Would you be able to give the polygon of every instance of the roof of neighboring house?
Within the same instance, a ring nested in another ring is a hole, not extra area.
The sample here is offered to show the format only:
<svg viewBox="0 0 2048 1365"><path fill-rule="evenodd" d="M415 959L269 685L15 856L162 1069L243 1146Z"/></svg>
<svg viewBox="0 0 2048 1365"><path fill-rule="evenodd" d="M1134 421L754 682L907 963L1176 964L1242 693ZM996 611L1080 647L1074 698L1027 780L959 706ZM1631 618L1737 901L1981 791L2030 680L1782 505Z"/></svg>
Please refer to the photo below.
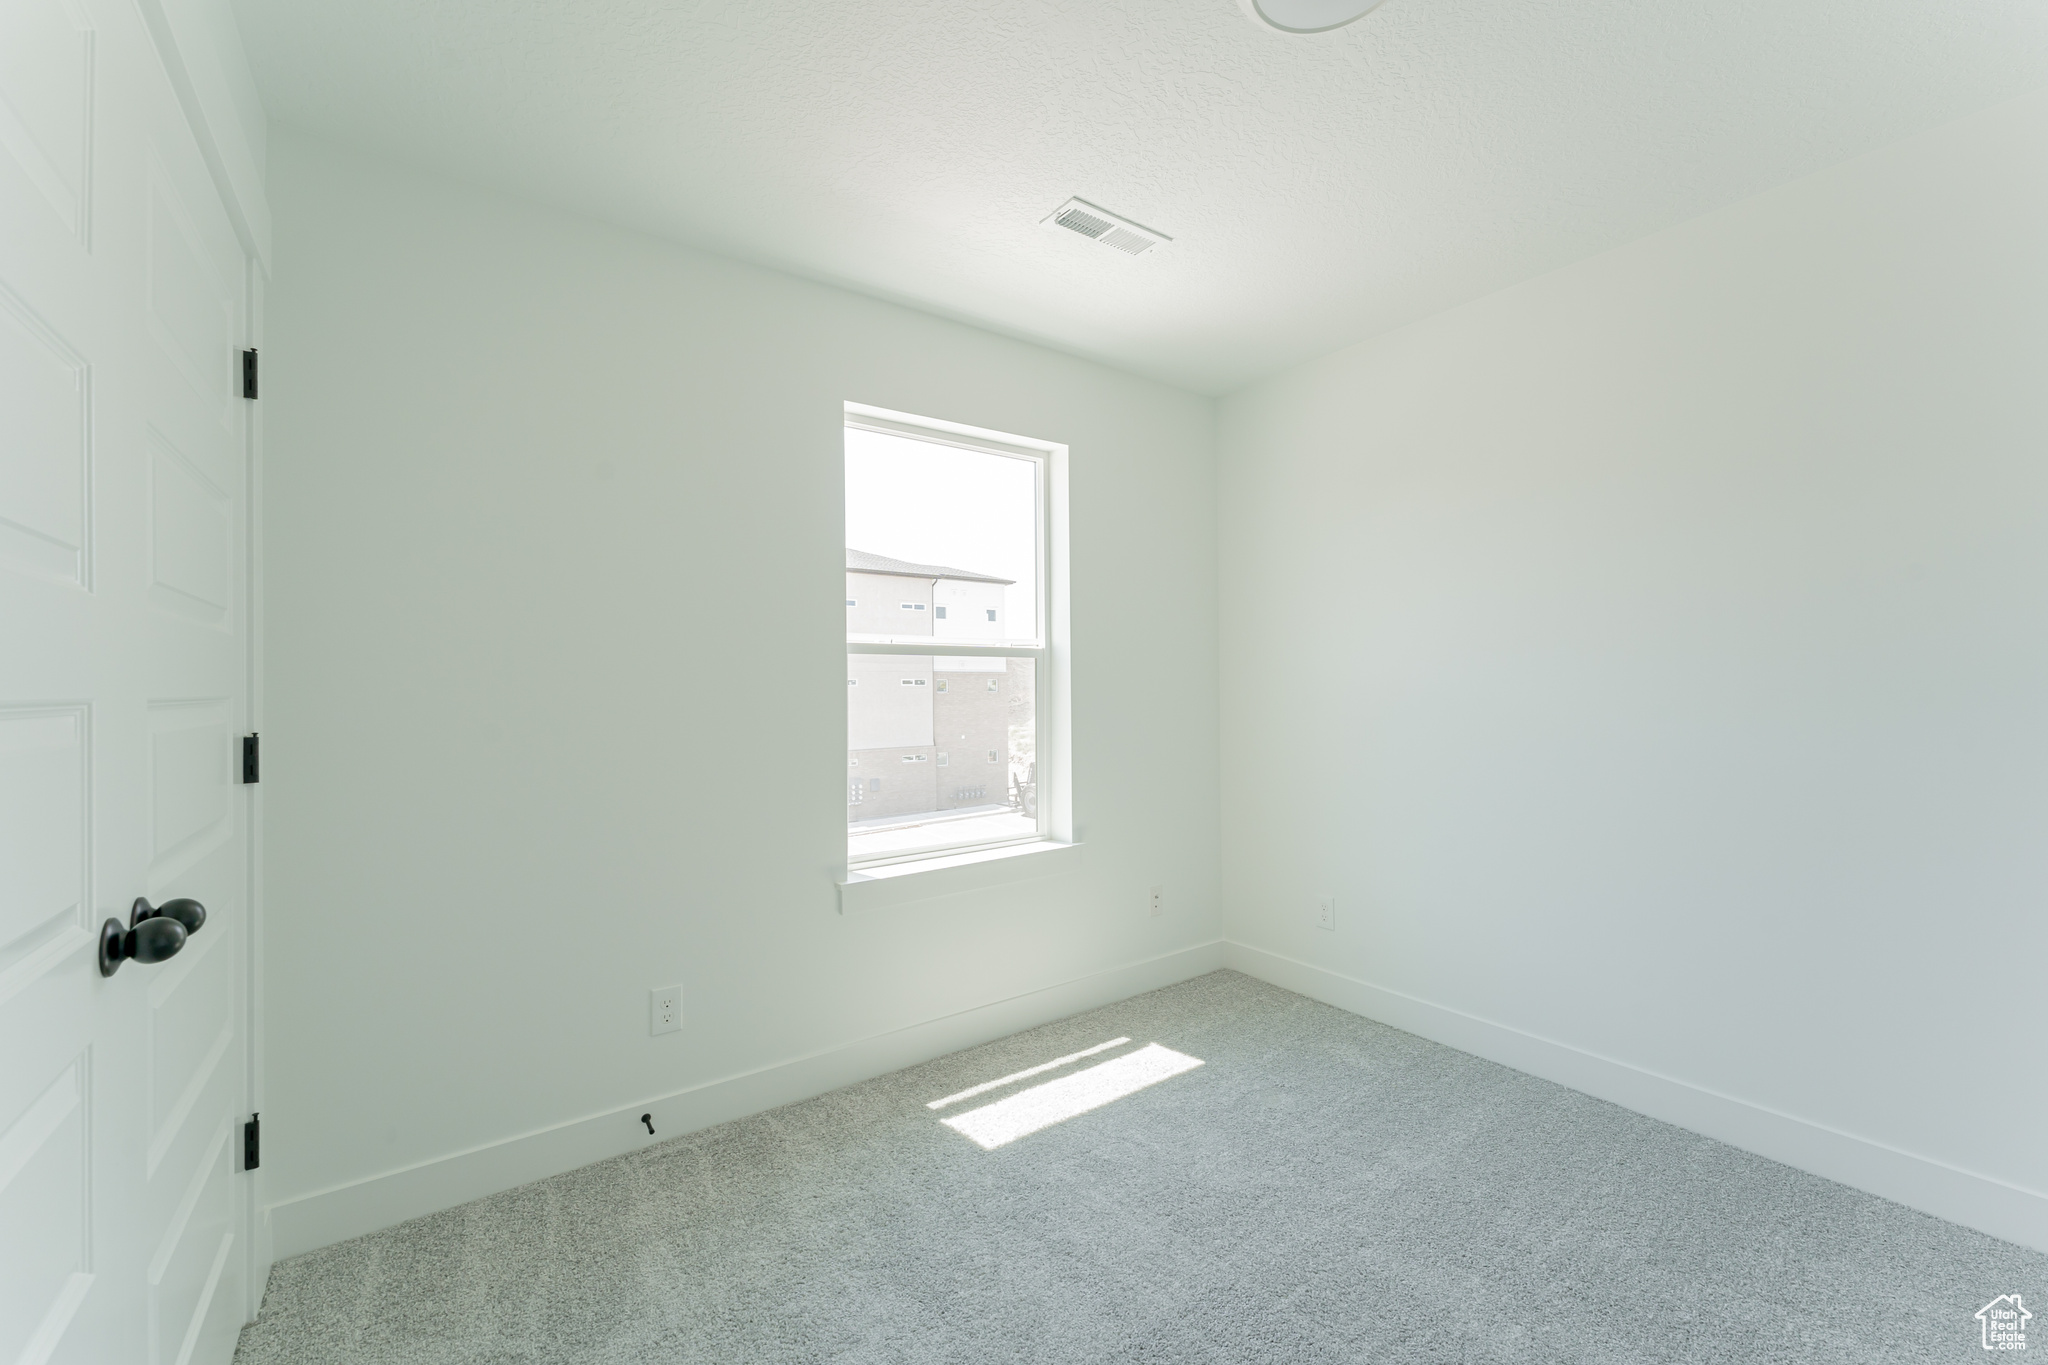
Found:
<svg viewBox="0 0 2048 1365"><path fill-rule="evenodd" d="M908 562L847 547L846 565L847 571L921 578L946 579L1007 585L1015 581L946 566Z"/></svg>

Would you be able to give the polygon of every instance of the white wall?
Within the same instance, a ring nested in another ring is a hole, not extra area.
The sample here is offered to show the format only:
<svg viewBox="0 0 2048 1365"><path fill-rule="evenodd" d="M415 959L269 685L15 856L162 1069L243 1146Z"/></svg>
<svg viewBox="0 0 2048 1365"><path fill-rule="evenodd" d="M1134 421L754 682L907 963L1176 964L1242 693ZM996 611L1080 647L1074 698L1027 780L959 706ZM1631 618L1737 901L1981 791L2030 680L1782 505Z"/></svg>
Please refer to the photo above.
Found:
<svg viewBox="0 0 2048 1365"><path fill-rule="evenodd" d="M2016 1240L2048 1248L2048 1094L2037 1084L2048 1028L2048 415L2048 100L2037 96L1964 121L1292 371L1225 400L1220 416L1225 898L1234 961L1282 981ZM1340 896L1337 931L1313 927L1314 896Z"/></svg>
<svg viewBox="0 0 2048 1365"><path fill-rule="evenodd" d="M277 248L265 358L269 1060L264 1151L281 1255L646 1142L637 1118L654 1096L661 1137L1205 970L1218 964L1214 536L1211 402L1022 343L371 162L276 129L269 154ZM1071 444L1075 811L1086 867L1059 878L841 917L832 877L845 852L841 404L847 399ZM683 982L686 1029L648 1037L647 990ZM1165 883L1169 913L1148 917L1147 888Z"/></svg>

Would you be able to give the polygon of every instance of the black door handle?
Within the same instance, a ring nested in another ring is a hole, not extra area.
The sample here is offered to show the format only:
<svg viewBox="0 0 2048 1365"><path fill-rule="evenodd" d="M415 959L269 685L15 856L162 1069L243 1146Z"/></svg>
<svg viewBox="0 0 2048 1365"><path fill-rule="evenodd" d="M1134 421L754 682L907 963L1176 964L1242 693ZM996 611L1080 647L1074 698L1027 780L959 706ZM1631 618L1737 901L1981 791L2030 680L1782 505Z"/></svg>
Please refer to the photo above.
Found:
<svg viewBox="0 0 2048 1365"><path fill-rule="evenodd" d="M138 898L131 909L130 924L131 928L150 918L165 917L175 920L183 925L188 935L195 934L204 926L207 912L201 902L188 898L175 898L158 907L151 907L146 898Z"/></svg>
<svg viewBox="0 0 2048 1365"><path fill-rule="evenodd" d="M177 954L184 946L189 937L203 926L207 914L202 904L188 898L173 899L161 907L151 907L146 899L138 897L131 910L130 926L124 928L119 920L110 918L104 922L100 935L99 964L102 977L111 977L123 961L131 959L146 963L160 962Z"/></svg>

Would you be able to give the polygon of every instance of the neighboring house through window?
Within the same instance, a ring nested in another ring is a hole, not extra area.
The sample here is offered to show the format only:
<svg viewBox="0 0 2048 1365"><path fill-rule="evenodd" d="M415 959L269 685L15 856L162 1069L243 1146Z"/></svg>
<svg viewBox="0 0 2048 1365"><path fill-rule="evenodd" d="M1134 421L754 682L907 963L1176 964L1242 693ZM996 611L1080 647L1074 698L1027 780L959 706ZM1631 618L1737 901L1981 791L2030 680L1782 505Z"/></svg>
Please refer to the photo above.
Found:
<svg viewBox="0 0 2048 1365"><path fill-rule="evenodd" d="M862 416L850 409L847 426L848 762L886 763L902 776L884 792L871 782L848 802L848 860L851 867L1044 838L1038 747L1045 700L1040 686L1048 634L1046 580L1048 451ZM942 784L939 772L954 751L983 752L1000 771L972 785Z"/></svg>

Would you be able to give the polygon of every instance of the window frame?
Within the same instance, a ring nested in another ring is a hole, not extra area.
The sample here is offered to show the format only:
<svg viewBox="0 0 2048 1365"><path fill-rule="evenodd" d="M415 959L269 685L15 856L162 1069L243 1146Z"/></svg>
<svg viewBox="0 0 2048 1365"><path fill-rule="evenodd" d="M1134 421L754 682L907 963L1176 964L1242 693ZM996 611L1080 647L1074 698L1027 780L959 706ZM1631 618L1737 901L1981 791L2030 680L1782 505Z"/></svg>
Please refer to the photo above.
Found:
<svg viewBox="0 0 2048 1365"><path fill-rule="evenodd" d="M1063 842L1070 826L1062 799L1065 790L1057 740L1063 740L1064 686L1066 673L1063 649L1056 658L1055 641L1064 641L1064 622L1055 618L1055 603L1064 604L1063 566L1054 558L1064 547L1064 526L1055 526L1056 510L1061 506L1066 445L980 429L849 402L844 407L842 450L846 430L861 430L1030 462L1034 467L1034 542L1037 564L1033 611L1036 634L1030 639L991 644L942 642L929 635L917 637L874 635L847 640L847 653L939 657L1023 658L1033 661L1033 777L1036 811L1034 832L999 839L941 843L860 859L847 858L847 875L930 860L955 861L964 856Z"/></svg>

